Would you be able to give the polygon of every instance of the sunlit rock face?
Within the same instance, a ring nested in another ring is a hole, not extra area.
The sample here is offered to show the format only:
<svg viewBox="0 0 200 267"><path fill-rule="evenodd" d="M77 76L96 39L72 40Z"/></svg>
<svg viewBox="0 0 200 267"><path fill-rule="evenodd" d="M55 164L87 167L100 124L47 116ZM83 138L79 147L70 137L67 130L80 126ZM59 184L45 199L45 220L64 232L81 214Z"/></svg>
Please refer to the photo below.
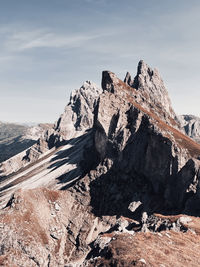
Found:
<svg viewBox="0 0 200 267"><path fill-rule="evenodd" d="M168 254L174 260L177 255L173 252L178 250L175 242L186 242L185 251L189 250L189 242L197 252L196 242L200 237L193 238L199 231L199 220L191 215L200 216L200 192L199 188L200 145L183 133L183 125L190 123L192 119L182 118L183 122L174 113L167 91L157 70L153 70L141 60L138 65L137 75L133 80L128 72L123 83L113 72L102 71L102 90L91 82L85 82L81 88L72 92L69 103L55 125L46 131L36 144L16 157L10 159L1 165L0 196L0 205L5 208L0 211L0 239L2 246L1 260L5 266L17 266L23 263L28 266L135 266L168 264L172 263L168 257L163 258L165 262L160 262L156 253L157 249L156 244L164 245L168 244ZM188 266L182 251L178 264ZM152 248L151 258L146 257L149 244ZM188 126L188 135L192 135L193 126ZM168 216L183 213L187 215ZM136 247L143 248L136 251ZM141 252L144 247L145 252Z"/></svg>
<svg viewBox="0 0 200 267"><path fill-rule="evenodd" d="M192 115L180 115L182 116L178 116L179 120L180 120L181 126L186 135L187 135L197 142L198 143L200 143L200 118L196 116Z"/></svg>
<svg viewBox="0 0 200 267"><path fill-rule="evenodd" d="M2 175L7 175L11 173L15 172L29 164L38 160L46 153L70 139L81 135L88 129L92 128L93 124L94 116L94 110L97 104L98 97L103 90L99 88L92 82L86 81L79 89L75 90L71 93L70 100L63 113L59 118L55 125L49 126L41 132L41 130L39 131L38 127L34 127L27 132L26 137L30 137L31 134L35 140L36 133L38 136L37 141L32 142L35 143L32 147L9 159L1 164L0 168Z"/></svg>
<svg viewBox="0 0 200 267"><path fill-rule="evenodd" d="M56 125L55 130L59 132L66 140L70 138L77 131L84 131L88 129L92 128L93 124L94 112L95 106L96 108L98 98L102 91L102 89L98 88L94 83L90 81L86 81L81 88L72 92L70 98L70 102L66 107L64 113L60 117Z"/></svg>

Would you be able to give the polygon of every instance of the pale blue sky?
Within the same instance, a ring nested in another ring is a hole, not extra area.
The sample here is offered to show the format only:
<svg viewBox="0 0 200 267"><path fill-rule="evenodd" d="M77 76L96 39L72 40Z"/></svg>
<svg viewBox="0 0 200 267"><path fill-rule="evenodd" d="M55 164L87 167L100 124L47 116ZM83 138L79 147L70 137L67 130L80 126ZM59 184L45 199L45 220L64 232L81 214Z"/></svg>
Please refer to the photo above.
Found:
<svg viewBox="0 0 200 267"><path fill-rule="evenodd" d="M123 79L127 70L135 75L138 61L142 59L151 66L158 68L164 80L170 95L175 111L179 114L188 113L200 116L200 109L199 105L200 93L200 0L175 0L95 0L0 0L0 121L26 122L30 121L37 122L54 122L62 112L69 99L70 90L80 87L85 80L91 80L100 85L101 75L102 70L108 69L114 72Z"/></svg>

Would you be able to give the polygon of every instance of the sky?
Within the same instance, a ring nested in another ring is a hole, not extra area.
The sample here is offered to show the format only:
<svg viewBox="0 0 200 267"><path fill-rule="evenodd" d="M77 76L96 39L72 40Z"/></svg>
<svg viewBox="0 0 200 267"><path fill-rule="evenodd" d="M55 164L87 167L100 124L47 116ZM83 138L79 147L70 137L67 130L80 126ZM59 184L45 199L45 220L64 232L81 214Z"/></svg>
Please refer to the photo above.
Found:
<svg viewBox="0 0 200 267"><path fill-rule="evenodd" d="M153 68L158 68L168 90L176 114L192 114L200 116L200 16L200 0L194 0L115 0L0 0L0 121L17 122L55 122L69 100L70 92L74 89L80 88L84 81L91 80L100 86L102 70L110 70L118 75L122 80L128 70L134 76L136 72L138 61L142 59Z"/></svg>

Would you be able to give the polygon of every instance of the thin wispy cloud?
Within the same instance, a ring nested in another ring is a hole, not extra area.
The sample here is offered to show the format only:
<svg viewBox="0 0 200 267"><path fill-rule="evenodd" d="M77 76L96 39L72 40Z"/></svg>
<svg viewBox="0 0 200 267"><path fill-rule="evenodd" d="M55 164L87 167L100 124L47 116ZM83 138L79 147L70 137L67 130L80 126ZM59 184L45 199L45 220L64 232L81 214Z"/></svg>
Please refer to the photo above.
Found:
<svg viewBox="0 0 200 267"><path fill-rule="evenodd" d="M68 48L79 47L91 40L97 39L103 36L101 35L93 34L95 35L87 34L80 34L66 35L68 34L62 35L58 34L49 32L47 33L41 31L36 33L34 31L33 33L25 32L15 34L9 38L9 39L6 43L7 47L11 50L18 51L22 51L35 48Z"/></svg>
<svg viewBox="0 0 200 267"><path fill-rule="evenodd" d="M60 97L62 104L59 108L60 112L67 102L66 97L72 89L80 87L84 81L90 79L100 85L101 71L107 68L123 78L127 70L135 74L137 63L140 59L144 59L148 64L159 69L167 86L177 113L185 113L186 106L193 114L200 115L199 107L195 105L188 107L185 103L184 96L188 100L192 101L191 91L199 100L200 92L198 85L200 81L199 74L200 64L199 47L200 37L198 30L200 23L200 3L196 0L187 1L187 0L168 1L152 0L146 1L134 0L77 0L73 1L59 0L28 0L10 0L3 3L0 10L0 118L4 114L3 120L10 120L23 121L23 112L28 106L20 102L20 97L26 95L29 100L33 99L34 103L26 112L26 119L28 115L31 120L40 121L44 113L48 113L52 106L48 106L47 96L58 103ZM1 99L9 99L9 96L13 105L5 105ZM34 104L41 115L36 117L33 106ZM49 116L49 121L57 119ZM58 107L54 104L55 114ZM34 101L39 97L42 101ZM8 109L6 118L5 108Z"/></svg>
<svg viewBox="0 0 200 267"><path fill-rule="evenodd" d="M43 30L36 30L29 32L30 31L25 32L9 33L7 33L7 37L4 44L7 50L14 51L22 51L37 48L71 48L83 46L86 43L91 40L94 40L107 35L105 34L92 34L88 33L68 34L59 34L51 32L47 32Z"/></svg>

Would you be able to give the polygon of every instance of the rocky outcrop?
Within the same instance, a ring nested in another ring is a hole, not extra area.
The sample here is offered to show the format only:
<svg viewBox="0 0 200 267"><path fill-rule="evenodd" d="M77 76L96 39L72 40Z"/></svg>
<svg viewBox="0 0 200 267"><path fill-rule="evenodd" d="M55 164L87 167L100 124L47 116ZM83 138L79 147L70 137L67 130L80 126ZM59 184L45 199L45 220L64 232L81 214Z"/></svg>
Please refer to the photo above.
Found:
<svg viewBox="0 0 200 267"><path fill-rule="evenodd" d="M106 168L106 172L97 179L91 184L92 192L92 197L94 208L98 215L121 214L128 217L130 213L128 209L130 203L139 201L141 204L139 211L144 210L152 212L166 212L170 208L172 212L179 212L185 208L188 193L188 189L181 185L184 197L180 201L182 206L175 206L176 196L167 194L173 187L171 180L180 185L179 178L184 171L187 162L191 157L195 157L198 163L200 148L197 144L177 130L169 125L167 120L161 120L162 116L157 116L157 112L152 112L158 108L153 108L149 111L148 106L145 102L140 105L142 97L135 90L130 88L125 85L112 73L108 72L104 72L102 82L104 93L100 95L96 119L94 124L95 130L95 146L101 160L102 167ZM103 194L104 198L99 204L94 201ZM192 187L193 181L190 180L187 185ZM96 185L99 191L97 194ZM191 165L189 168L192 171Z"/></svg>
<svg viewBox="0 0 200 267"><path fill-rule="evenodd" d="M128 72L124 81L126 83L130 86L136 89L141 96L142 100L142 105L150 111L152 110L155 114L168 123L174 127L179 127L179 122L173 109L171 103L168 93L165 87L162 79L157 69L151 69L142 59L138 65L137 74L133 80Z"/></svg>
<svg viewBox="0 0 200 267"><path fill-rule="evenodd" d="M180 115L182 116L178 116L178 117L180 121L181 126L186 135L187 135L197 142L198 143L200 143L200 118L196 116L192 115Z"/></svg>
<svg viewBox="0 0 200 267"><path fill-rule="evenodd" d="M125 78L124 79L124 83L128 84L129 86L133 87L134 81L135 80L132 80L131 74L128 72L127 71Z"/></svg>
<svg viewBox="0 0 200 267"><path fill-rule="evenodd" d="M94 115L94 111L96 107L99 94L103 91L100 89L93 83L87 80L81 87L80 89L73 91L70 97L70 102L66 107L63 113L53 127L49 127L44 133L43 131L41 138L38 139L36 143L28 149L13 157L2 163L0 167L1 176L5 176L18 171L20 169L25 167L29 164L35 162L48 153L51 154L57 147L62 145L72 138L75 138L79 136L84 134L85 131L90 129L93 125ZM35 128L31 131L37 132L37 128ZM26 134L30 136L30 131Z"/></svg>
<svg viewBox="0 0 200 267"><path fill-rule="evenodd" d="M44 136L38 140L36 145L19 155L18 159L14 158L2 164L1 171L4 176L16 171L20 168L25 167L21 172L12 175L10 180L6 179L2 184L2 191L11 192L13 181L17 180L14 187L20 188L21 181L25 182L25 174L27 188L30 175L26 175L30 163L32 180L35 185L48 185L58 189L56 178L64 182L63 189L68 182L68 172L77 167L77 171L71 176L74 181L79 177L90 176L92 180L89 185L91 190L91 203L96 214L104 215L113 214L123 214L128 216L132 212L128 208L130 203L137 202L141 203L136 212L146 211L150 212L170 210L176 212L184 210L189 200L188 188L195 183L192 179L188 181L187 186L180 184L179 180L188 165L190 171L193 168L188 163L192 157L197 164L200 153L200 146L176 129L178 125L170 125L170 121L176 122L176 117L172 109L168 94L157 71L153 71L142 60L138 66L138 72L134 80L134 88L121 81L113 72L104 71L102 77L102 90L97 88L93 83L87 82L78 90L73 92L63 114L53 128L48 130ZM80 151L79 156L67 152L72 143L75 151ZM65 155L75 156L75 159L61 159L57 155ZM173 189L181 185L180 194L172 193ZM96 203L96 199L104 193L104 198L101 203ZM53 172L45 171L52 167L55 160L55 168ZM50 178L45 179L49 183L43 182L43 174ZM76 138L78 143L83 145L74 145ZM95 169L91 176L91 167ZM126 190L121 190L122 183ZM161 107L164 113L159 112ZM63 152L57 152L61 148ZM66 163L70 165L64 168ZM180 196L178 202L176 196ZM85 131L89 131L85 136ZM87 145L83 139L87 140ZM60 167L63 166L62 172Z"/></svg>
<svg viewBox="0 0 200 267"><path fill-rule="evenodd" d="M163 231L167 234L177 232L179 237L172 234L174 240L189 240L195 244L195 238L189 236L190 231L195 236L199 230L197 226L193 232L187 215L176 218L159 218L152 213L173 214L186 213L190 215L199 215L199 183L200 145L185 135L180 130L180 124L172 108L167 92L157 71L153 70L141 61L138 66L138 73L133 81L128 73L124 83L113 73L109 71L104 71L102 77L102 89L98 89L93 83L87 82L78 90L71 94L70 102L56 124L39 140L37 144L27 151L23 159L26 165L17 172L1 178L0 185L0 196L1 206L6 208L2 210L0 216L4 229L1 234L1 239L3 260L9 265L19 264L21 259L29 266L66 266L109 266L113 265L134 266L157 266L161 264L157 256L148 260L143 253L136 252L134 245L137 239L143 241L149 238L148 249L151 243L155 245L152 255L156 250L156 244L166 245L165 239L161 242L158 236L152 233ZM169 253L177 247L169 246ZM17 257L7 258L13 252ZM23 222L21 226L16 228L17 222ZM187 266L188 262L183 262L181 266ZM165 258L166 262L171 264L170 260ZM174 253L173 260L178 256ZM33 189L42 187L46 189ZM141 248L139 240L137 244ZM120 258L122 254L126 256Z"/></svg>
<svg viewBox="0 0 200 267"><path fill-rule="evenodd" d="M26 156L24 158L25 162L33 162L50 149L59 146L72 138L82 135L85 131L90 129L93 125L94 113L99 95L103 91L90 81L86 81L78 90L74 90L71 94L69 104L65 108L64 112L55 124L53 128L47 131L43 137L38 140L37 144L27 151Z"/></svg>
<svg viewBox="0 0 200 267"><path fill-rule="evenodd" d="M3 151L1 156L4 160L0 165L0 170L1 176L5 176L18 170L23 167L29 162L33 161L39 158L39 155L47 150L47 145L45 139L46 133L54 126L51 124L41 124L31 127L26 127L22 134L17 136L14 136L8 140L3 140L0 145L0 149ZM41 145L43 142L44 146Z"/></svg>
<svg viewBox="0 0 200 267"><path fill-rule="evenodd" d="M65 140L67 140L77 135L77 132L83 132L88 129L92 128L93 124L94 112L95 106L96 108L98 98L102 91L102 89L98 88L95 84L87 80L80 89L73 91L70 97L70 102L66 107L64 112L58 120L56 124L55 129L60 135L62 135Z"/></svg>
<svg viewBox="0 0 200 267"><path fill-rule="evenodd" d="M200 236L193 231L189 230L184 234L182 231L166 230L161 232L139 232L131 234L126 232L126 233L115 232L111 233L104 233L100 235L96 241L91 244L91 251L84 262L84 266L126 266L124 267L135 266L141 267L148 266L176 266L176 267L189 265L194 267L199 265L200 263L198 255L198 243L200 239ZM192 219L194 218L189 218L191 221L191 225L199 227L199 222ZM173 218L175 225L178 218Z"/></svg>
<svg viewBox="0 0 200 267"><path fill-rule="evenodd" d="M175 118L175 114L172 108L170 99L169 98L168 93L165 87L162 79L157 69L152 70L144 61L140 61L138 65L138 68L136 77L134 78L133 87L140 91L144 94L145 93L149 98L149 102L153 105L151 106L156 106L159 108L164 108L164 111L168 114L173 118Z"/></svg>
<svg viewBox="0 0 200 267"><path fill-rule="evenodd" d="M110 225L104 220L94 217L87 206L87 197L85 200L85 205L81 205L69 192L53 191L46 189L37 189L25 191L20 190L14 194L7 206L1 213L0 224L0 258L1 266L73 266L80 266L89 250L89 244L95 240L100 232L108 231Z"/></svg>

